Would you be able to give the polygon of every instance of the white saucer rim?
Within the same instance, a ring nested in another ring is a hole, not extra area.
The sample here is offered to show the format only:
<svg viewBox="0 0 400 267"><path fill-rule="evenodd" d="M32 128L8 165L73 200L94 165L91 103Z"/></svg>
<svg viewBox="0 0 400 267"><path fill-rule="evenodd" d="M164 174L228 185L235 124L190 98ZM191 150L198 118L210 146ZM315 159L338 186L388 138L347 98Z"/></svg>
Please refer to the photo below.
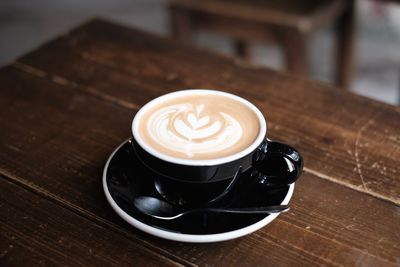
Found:
<svg viewBox="0 0 400 267"><path fill-rule="evenodd" d="M129 138L116 147L109 157L103 169L103 189L107 200L115 212L128 223L138 229L151 235L170 240L191 243L208 243L225 241L241 237L257 231L271 222L280 215L278 214L272 214L255 223L239 229L231 231L215 234L206 234L202 235L186 234L171 232L154 227L137 220L122 210L114 200L109 192L106 179L108 167L111 160L119 149L128 142ZM289 189L281 205L288 205L294 191L294 183L289 186Z"/></svg>

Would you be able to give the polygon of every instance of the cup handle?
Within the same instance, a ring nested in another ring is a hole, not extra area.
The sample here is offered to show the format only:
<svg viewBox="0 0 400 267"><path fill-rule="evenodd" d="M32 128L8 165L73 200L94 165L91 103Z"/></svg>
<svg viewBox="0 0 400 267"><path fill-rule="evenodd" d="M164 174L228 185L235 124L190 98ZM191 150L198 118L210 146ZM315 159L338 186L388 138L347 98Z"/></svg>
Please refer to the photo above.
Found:
<svg viewBox="0 0 400 267"><path fill-rule="evenodd" d="M274 186L275 185L287 185L296 181L302 172L303 164L303 159L298 151L289 145L273 141L266 139L260 146L256 157L254 166L255 166L252 176L257 176L259 182L263 184Z"/></svg>

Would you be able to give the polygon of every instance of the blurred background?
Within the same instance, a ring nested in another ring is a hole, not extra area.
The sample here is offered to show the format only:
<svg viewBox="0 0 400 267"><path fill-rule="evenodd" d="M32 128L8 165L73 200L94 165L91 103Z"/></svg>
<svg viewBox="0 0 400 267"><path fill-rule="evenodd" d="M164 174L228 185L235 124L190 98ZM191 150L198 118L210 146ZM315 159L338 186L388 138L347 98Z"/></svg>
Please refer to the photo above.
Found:
<svg viewBox="0 0 400 267"><path fill-rule="evenodd" d="M4 65L55 37L62 34L95 16L111 20L123 24L166 36L171 36L170 15L166 6L166 1L160 0L41 0L34 1L17 0L0 0L0 66ZM355 13L353 63L353 77L348 87L353 92L385 102L398 105L400 100L400 1L356 0L355 5ZM336 60L334 52L334 29L332 25L328 25L309 36L306 40L308 56L309 78L333 84L334 78L333 74ZM250 61L254 64L263 65L280 70L285 68L285 62L283 53L279 46L262 42L250 42L251 50ZM210 32L196 32L193 36L193 44L221 53L230 54L234 53L231 40L222 34L218 34Z"/></svg>

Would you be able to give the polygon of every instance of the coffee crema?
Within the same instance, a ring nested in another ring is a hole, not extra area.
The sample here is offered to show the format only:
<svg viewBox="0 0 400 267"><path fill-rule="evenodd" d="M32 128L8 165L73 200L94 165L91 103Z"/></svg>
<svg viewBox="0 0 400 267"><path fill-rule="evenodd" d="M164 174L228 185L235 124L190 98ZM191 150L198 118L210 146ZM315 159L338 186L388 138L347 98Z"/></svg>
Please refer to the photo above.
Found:
<svg viewBox="0 0 400 267"><path fill-rule="evenodd" d="M217 159L235 154L245 149L255 141L260 131L260 126L259 119L254 111L243 103L235 99L224 95L208 93L198 94L178 95L175 97L158 102L148 108L140 114L139 121L139 134L142 140L149 146L160 153L182 159L199 160Z"/></svg>

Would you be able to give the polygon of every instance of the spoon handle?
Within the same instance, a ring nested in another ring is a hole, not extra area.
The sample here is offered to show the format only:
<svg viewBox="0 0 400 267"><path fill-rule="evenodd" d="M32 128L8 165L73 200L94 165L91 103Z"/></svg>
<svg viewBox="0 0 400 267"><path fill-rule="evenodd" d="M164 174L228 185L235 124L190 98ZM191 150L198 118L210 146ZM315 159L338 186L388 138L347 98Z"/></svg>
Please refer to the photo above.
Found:
<svg viewBox="0 0 400 267"><path fill-rule="evenodd" d="M284 212L289 210L289 206L287 205L277 205L273 206L260 207L244 208L214 208L196 209L188 212L203 212L220 213L224 213L245 214L266 214L279 213Z"/></svg>

